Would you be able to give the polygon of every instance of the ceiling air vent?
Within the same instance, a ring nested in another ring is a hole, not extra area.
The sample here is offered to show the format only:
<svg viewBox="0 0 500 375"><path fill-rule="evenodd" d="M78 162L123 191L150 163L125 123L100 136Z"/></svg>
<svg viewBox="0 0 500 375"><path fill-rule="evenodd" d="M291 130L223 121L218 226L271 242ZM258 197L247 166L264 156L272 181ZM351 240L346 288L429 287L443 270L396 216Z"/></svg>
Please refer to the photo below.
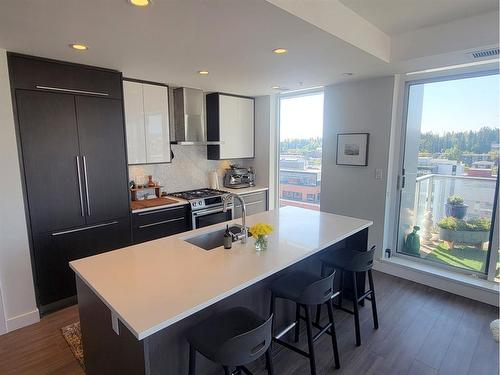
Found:
<svg viewBox="0 0 500 375"><path fill-rule="evenodd" d="M488 49L471 52L469 54L472 58L477 59L483 58L490 57L498 56L500 53L500 49L498 48L490 48L492 49Z"/></svg>

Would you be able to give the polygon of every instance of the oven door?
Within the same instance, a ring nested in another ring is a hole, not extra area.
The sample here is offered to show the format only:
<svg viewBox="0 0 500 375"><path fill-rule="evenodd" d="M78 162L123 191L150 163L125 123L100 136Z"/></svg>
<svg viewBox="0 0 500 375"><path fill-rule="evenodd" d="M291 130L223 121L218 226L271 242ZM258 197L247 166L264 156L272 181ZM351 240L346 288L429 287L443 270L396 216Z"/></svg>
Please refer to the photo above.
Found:
<svg viewBox="0 0 500 375"><path fill-rule="evenodd" d="M223 212L223 207L217 207L219 208L214 208L197 211L192 212L192 225L194 229L205 227L211 225L228 221L233 219L233 207L228 207L227 211Z"/></svg>

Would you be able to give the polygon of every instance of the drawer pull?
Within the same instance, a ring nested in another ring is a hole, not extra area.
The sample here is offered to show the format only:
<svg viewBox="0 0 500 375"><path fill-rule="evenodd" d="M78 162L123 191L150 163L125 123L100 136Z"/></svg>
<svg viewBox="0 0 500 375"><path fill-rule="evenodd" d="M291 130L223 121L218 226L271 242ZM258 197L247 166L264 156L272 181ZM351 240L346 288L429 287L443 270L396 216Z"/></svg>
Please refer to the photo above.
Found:
<svg viewBox="0 0 500 375"><path fill-rule="evenodd" d="M183 209L183 207L181 207L175 206L177 207L173 207L162 209L145 212L137 213L138 216L144 216L158 213L171 211Z"/></svg>
<svg viewBox="0 0 500 375"><path fill-rule="evenodd" d="M109 94L107 93L95 92L82 90L70 89L46 86L36 85L36 88L39 89L49 90L53 91L64 92L80 94L86 94L104 96L109 96Z"/></svg>
<svg viewBox="0 0 500 375"><path fill-rule="evenodd" d="M140 229L141 229L153 226L174 222L178 221L185 220L185 217L181 217L183 218L179 218L166 220L161 221L148 224L145 224L138 227Z"/></svg>
<svg viewBox="0 0 500 375"><path fill-rule="evenodd" d="M261 191L257 192L244 194L241 194L242 199L243 198L255 196L265 194L265 191Z"/></svg>
<svg viewBox="0 0 500 375"><path fill-rule="evenodd" d="M57 236L61 235L66 234L83 231L98 228L113 225L118 224L118 221L113 221L111 222L99 224L94 225L80 228L68 230L57 232L52 233L52 236Z"/></svg>
<svg viewBox="0 0 500 375"><path fill-rule="evenodd" d="M263 203L265 202L262 200L253 202L247 203L245 203L245 206L249 206ZM241 208L241 205L237 205L236 208Z"/></svg>

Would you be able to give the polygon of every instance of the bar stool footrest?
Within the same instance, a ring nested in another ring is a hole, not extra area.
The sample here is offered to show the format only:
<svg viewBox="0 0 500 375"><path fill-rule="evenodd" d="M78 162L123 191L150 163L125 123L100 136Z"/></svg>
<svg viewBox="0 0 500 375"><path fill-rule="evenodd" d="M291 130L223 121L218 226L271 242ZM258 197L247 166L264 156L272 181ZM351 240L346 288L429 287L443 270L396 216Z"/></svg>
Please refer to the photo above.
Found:
<svg viewBox="0 0 500 375"><path fill-rule="evenodd" d="M273 341L278 343L291 350L306 357L306 358L310 358L310 353L308 353L302 350L297 347L292 345L287 342L277 338L273 337Z"/></svg>

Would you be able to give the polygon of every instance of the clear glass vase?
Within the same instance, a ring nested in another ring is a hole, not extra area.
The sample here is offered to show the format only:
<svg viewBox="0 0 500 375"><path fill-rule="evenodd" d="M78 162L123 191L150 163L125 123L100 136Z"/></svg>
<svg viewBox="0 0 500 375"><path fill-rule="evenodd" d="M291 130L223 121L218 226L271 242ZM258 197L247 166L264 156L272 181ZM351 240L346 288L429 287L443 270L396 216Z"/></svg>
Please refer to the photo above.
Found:
<svg viewBox="0 0 500 375"><path fill-rule="evenodd" d="M268 236L266 235L260 235L255 238L255 249L258 251L262 251L267 250L268 246Z"/></svg>

